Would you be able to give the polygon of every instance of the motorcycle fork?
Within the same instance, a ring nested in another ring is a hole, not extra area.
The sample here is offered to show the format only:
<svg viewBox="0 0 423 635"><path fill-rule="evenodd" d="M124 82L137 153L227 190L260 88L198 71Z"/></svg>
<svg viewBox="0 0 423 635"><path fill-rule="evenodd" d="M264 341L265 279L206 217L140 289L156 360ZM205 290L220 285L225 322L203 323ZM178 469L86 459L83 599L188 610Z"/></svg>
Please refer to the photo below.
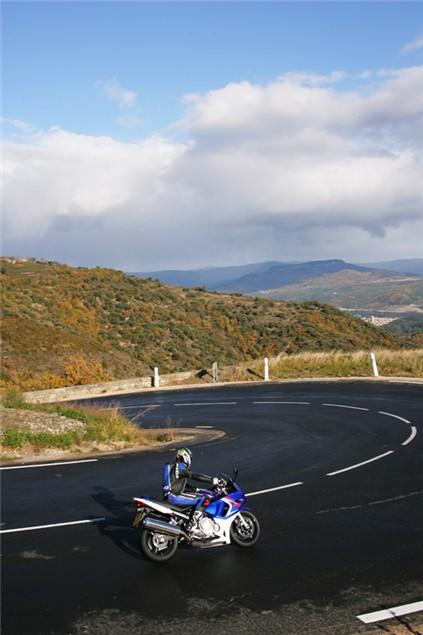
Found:
<svg viewBox="0 0 423 635"><path fill-rule="evenodd" d="M242 527L247 528L249 527L248 523L246 522L244 518L243 518L241 513L239 513L237 518L236 520L240 523Z"/></svg>

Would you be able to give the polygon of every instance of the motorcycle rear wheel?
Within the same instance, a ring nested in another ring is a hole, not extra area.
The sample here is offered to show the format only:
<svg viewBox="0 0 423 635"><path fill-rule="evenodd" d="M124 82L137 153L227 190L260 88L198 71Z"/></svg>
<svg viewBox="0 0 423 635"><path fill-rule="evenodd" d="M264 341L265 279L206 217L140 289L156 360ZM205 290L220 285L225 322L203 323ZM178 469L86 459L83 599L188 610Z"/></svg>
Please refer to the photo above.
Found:
<svg viewBox="0 0 423 635"><path fill-rule="evenodd" d="M258 519L256 518L254 514L248 511L244 511L239 513L233 522L230 529L231 541L241 547L251 547L256 543L260 535L260 527Z"/></svg>
<svg viewBox="0 0 423 635"><path fill-rule="evenodd" d="M142 552L146 557L155 562L163 562L167 561L172 557L173 557L178 547L178 538L164 535L143 528L140 533L140 547Z"/></svg>

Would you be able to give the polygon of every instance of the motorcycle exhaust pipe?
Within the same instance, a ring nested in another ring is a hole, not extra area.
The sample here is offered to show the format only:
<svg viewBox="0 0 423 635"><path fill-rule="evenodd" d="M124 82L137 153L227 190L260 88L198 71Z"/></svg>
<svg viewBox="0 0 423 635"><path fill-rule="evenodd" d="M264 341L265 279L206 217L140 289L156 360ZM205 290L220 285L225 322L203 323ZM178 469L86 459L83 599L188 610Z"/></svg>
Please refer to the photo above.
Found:
<svg viewBox="0 0 423 635"><path fill-rule="evenodd" d="M187 539L189 538L185 531L184 531L179 527L175 525L156 519L146 517L143 522L143 527L149 530L158 531L156 532L175 537L183 537Z"/></svg>

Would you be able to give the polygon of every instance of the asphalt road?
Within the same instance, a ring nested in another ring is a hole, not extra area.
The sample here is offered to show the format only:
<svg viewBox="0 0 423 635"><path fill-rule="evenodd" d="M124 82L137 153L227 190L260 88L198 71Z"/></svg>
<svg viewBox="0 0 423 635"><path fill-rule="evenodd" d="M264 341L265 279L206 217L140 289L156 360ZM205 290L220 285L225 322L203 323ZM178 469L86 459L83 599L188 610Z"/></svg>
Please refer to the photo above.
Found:
<svg viewBox="0 0 423 635"><path fill-rule="evenodd" d="M264 633L345 635L366 632L393 632L403 621L405 632L421 633L422 612L366 627L356 616L390 607L423 601L423 462L423 386L388 383L309 383L251 385L127 395L112 399L145 426L179 425L184 427L209 426L226 431L225 438L194 445L194 469L214 474L239 467L238 482L246 492L268 491L250 497L249 503L262 524L262 539L249 551L230 546L200 551L182 547L168 564L153 564L138 551L136 531L130 527L133 495L160 496L162 464L172 458L170 449L102 458L93 462L2 470L2 632L6 635L42 634L175 633ZM104 521L70 525L64 523L105 517ZM9 531L42 525L60 525L25 531Z"/></svg>

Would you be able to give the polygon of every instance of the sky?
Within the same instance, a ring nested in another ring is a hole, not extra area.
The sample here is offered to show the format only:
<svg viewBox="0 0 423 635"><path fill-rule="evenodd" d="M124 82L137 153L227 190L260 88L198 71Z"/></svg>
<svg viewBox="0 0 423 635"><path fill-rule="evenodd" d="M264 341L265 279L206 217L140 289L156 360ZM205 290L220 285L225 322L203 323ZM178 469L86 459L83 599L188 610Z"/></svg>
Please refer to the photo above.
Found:
<svg viewBox="0 0 423 635"><path fill-rule="evenodd" d="M80 266L109 266L131 271L218 266L268 260L304 260L339 258L360 262L423 256L423 10L420 2L16 2L2 4L2 254L45 258Z"/></svg>

